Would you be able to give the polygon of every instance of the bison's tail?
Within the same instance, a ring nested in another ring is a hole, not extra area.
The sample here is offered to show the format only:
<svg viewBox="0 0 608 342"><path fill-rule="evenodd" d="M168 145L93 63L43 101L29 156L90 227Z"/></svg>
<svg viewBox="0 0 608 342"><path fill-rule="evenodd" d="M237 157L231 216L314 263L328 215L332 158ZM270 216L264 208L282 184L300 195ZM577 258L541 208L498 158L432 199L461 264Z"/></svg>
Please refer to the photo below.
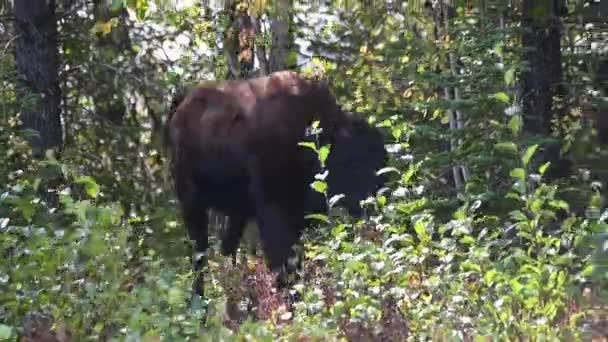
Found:
<svg viewBox="0 0 608 342"><path fill-rule="evenodd" d="M179 104L183 101L186 96L185 91L178 89L174 95L172 99L169 107L168 116L165 123L163 133L163 145L167 148L171 147L172 143L170 135L170 124L171 120L174 115Z"/></svg>
<svg viewBox="0 0 608 342"><path fill-rule="evenodd" d="M178 88L171 101L170 104L167 118L164 125L162 135L162 147L168 160L168 166L171 171L173 170L174 162L175 157L173 148L174 143L171 139L170 129L171 121L179 105L183 101L187 94L186 89L182 88Z"/></svg>

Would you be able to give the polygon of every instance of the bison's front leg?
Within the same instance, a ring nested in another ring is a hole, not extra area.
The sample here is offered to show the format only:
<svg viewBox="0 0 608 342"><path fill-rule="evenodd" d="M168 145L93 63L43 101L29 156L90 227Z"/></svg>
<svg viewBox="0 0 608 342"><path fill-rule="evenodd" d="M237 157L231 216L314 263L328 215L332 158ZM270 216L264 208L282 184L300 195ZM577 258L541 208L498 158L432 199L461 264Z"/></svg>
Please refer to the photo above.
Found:
<svg viewBox="0 0 608 342"><path fill-rule="evenodd" d="M250 163L250 171L251 180L249 190L254 206L256 219L264 253L268 261L269 267L272 271L280 271L283 266L287 261L291 253L291 247L297 241L297 236L290 225L290 221L289 212L286 212L282 206L272 194L271 184L273 180L263 177L263 170L260 166L260 162L257 160Z"/></svg>

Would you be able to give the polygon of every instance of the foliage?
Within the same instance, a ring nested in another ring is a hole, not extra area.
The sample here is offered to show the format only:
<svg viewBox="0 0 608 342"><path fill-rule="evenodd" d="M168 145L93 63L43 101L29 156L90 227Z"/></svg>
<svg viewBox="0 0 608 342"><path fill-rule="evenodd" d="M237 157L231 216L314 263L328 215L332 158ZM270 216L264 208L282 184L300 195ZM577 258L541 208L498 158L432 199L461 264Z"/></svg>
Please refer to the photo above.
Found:
<svg viewBox="0 0 608 342"><path fill-rule="evenodd" d="M376 213L363 221L321 213L311 216L320 222L304 234L305 265L291 289L277 292L270 287L273 277L258 257L234 265L218 255L213 238L204 300L190 298L191 275L188 240L179 219L161 146L163 120L171 94L187 84L226 75L226 64L214 39L224 29L222 15L194 4L175 10L162 1L112 1L113 11L127 15L101 18L87 5L66 13L61 23L62 83L66 143L61 155L48 154L43 160L32 160L26 136L33 133L19 129L19 110L36 99L16 98L14 64L8 52L0 53L0 235L0 341L51 334L58 340L161 340L371 340L394 341L426 339L583 339L594 333L605 310L608 275L608 216L601 189L594 178L576 175L558 183L544 179L550 165L536 163L534 157L552 137L530 136L524 130L516 86L522 69L518 22L500 19L502 11L482 2L458 8L441 36L434 36L437 23L418 1L406 14L353 2L352 7L324 9L338 14L337 19L324 24L301 21L298 34L311 40L316 56L303 72L319 69L328 77L344 110L361 112L385 131L392 160L382 171L392 179L385 189L364 204ZM572 89L559 138L567 142L565 150L582 169L591 162L605 163L604 153L581 114L584 100L602 101L589 90L595 85L575 77L583 72L576 55L564 54L565 71ZM466 165L470 176L460 189L452 186L451 171L456 164ZM462 129L450 129L448 115L456 110L464 113L466 123ZM308 145L324 163L332 146ZM328 187L321 176L310 186L326 195ZM167 53L168 47L180 45L186 51ZM443 95L447 89L458 89L459 97ZM112 114L117 107L122 119L114 122ZM454 54L459 59L455 68L449 60ZM331 207L340 199L326 198Z"/></svg>

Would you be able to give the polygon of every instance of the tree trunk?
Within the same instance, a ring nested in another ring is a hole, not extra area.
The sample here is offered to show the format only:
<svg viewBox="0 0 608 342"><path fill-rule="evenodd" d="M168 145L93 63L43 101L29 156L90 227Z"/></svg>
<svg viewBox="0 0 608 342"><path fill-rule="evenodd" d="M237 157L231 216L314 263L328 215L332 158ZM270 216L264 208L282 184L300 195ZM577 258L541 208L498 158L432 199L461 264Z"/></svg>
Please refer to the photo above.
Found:
<svg viewBox="0 0 608 342"><path fill-rule="evenodd" d="M424 6L427 15L432 17L434 22L433 33L435 42L437 42L437 51L443 50L443 42L449 34L449 20L456 16L456 11L450 6L443 1L425 1ZM452 167L452 176L454 183L455 189L460 190L465 185L469 178L468 167L456 163ZM453 133L464 128L464 114L460 111L449 109L447 111L449 122L449 130ZM458 74L457 58L453 52L448 52L446 64L442 67L446 69L444 73L455 78ZM444 86L443 89L444 98L446 101L461 100L461 90L457 87ZM449 151L457 151L463 141L452 138L449 143ZM442 72L440 67L438 73Z"/></svg>
<svg viewBox="0 0 608 342"><path fill-rule="evenodd" d="M528 63L528 67L522 74L522 93L524 120L524 129L529 133L536 135L547 136L552 133L552 120L557 113L557 118L561 117L560 109L554 108L553 97L560 95L560 85L562 81L562 73L560 43L561 37L561 22L559 16L561 9L557 0L551 1L526 0L523 4L522 13L522 25L523 31L522 42L524 49L524 60ZM560 147L555 144L551 144L539 155L543 162L552 162L547 177L551 179L563 177L569 175L569 163L560 156Z"/></svg>
<svg viewBox="0 0 608 342"><path fill-rule="evenodd" d="M256 55L259 65L259 69L258 74L261 76L265 76L271 73L267 53L267 45L264 41L264 43L255 45L255 51ZM259 13L255 13L257 12L252 10L251 19L256 35L262 35L264 38L268 32L263 27L260 17Z"/></svg>
<svg viewBox="0 0 608 342"><path fill-rule="evenodd" d="M272 36L272 44L269 56L269 66L270 72L285 70L288 68L288 62L290 39L289 35L290 15L290 0L279 0L275 2L274 14L271 19L270 24L270 29Z"/></svg>
<svg viewBox="0 0 608 342"><path fill-rule="evenodd" d="M254 40L256 32L252 19L248 13L248 3L242 0L231 3L226 1L230 19L230 27L228 28L224 42L225 50L228 60L230 74L229 78L234 79L245 79L251 77L254 67Z"/></svg>
<svg viewBox="0 0 608 342"><path fill-rule="evenodd" d="M31 93L38 99L34 105L26 105L22 112L23 127L39 131L39 137L32 138L32 145L35 156L40 156L48 148L60 147L62 143L62 129L60 115L60 90L58 79L59 58L58 54L57 25L54 0L30 0L26 1L14 1L15 30L18 36L15 54L17 69L21 76L20 98L25 98Z"/></svg>

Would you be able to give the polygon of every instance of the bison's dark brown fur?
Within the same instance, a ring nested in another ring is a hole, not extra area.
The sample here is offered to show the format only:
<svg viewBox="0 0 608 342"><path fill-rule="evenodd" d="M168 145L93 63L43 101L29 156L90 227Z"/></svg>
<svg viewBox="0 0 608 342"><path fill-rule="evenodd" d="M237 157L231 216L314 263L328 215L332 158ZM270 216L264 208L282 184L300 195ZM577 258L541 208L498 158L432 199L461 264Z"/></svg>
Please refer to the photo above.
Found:
<svg viewBox="0 0 608 342"><path fill-rule="evenodd" d="M337 129L332 139L331 151L326 163L326 168L329 172L325 180L328 185L328 198L341 194L346 196L337 201L338 205L345 207L351 216L360 217L364 214L359 202L374 194L384 185L386 179L384 175L376 175L377 171L386 165L387 155L384 144L384 138L381 132L375 127L369 125L363 117L355 114L350 114L346 124ZM323 212L327 210L324 198L317 192L310 189L307 198L306 212ZM315 173L322 171L318 162L314 164Z"/></svg>
<svg viewBox="0 0 608 342"><path fill-rule="evenodd" d="M314 166L306 164L304 153L311 153L296 143L304 139L306 127L316 120L320 120L327 143L331 143L334 132L348 121L347 115L342 113L325 83L302 79L294 72L278 72L269 76L245 81L232 81L216 86L200 86L192 90L171 113L168 125L173 174L185 225L194 244L195 253L202 255L208 246L206 209L213 208L229 216L229 226L222 238L222 250L224 254L234 253L244 226L249 219L255 218L259 228L263 249L271 268L275 270L285 263L304 226L304 214L309 181L313 177ZM201 293L202 285L200 277L194 289ZM200 270L200 259L195 257L195 270Z"/></svg>

